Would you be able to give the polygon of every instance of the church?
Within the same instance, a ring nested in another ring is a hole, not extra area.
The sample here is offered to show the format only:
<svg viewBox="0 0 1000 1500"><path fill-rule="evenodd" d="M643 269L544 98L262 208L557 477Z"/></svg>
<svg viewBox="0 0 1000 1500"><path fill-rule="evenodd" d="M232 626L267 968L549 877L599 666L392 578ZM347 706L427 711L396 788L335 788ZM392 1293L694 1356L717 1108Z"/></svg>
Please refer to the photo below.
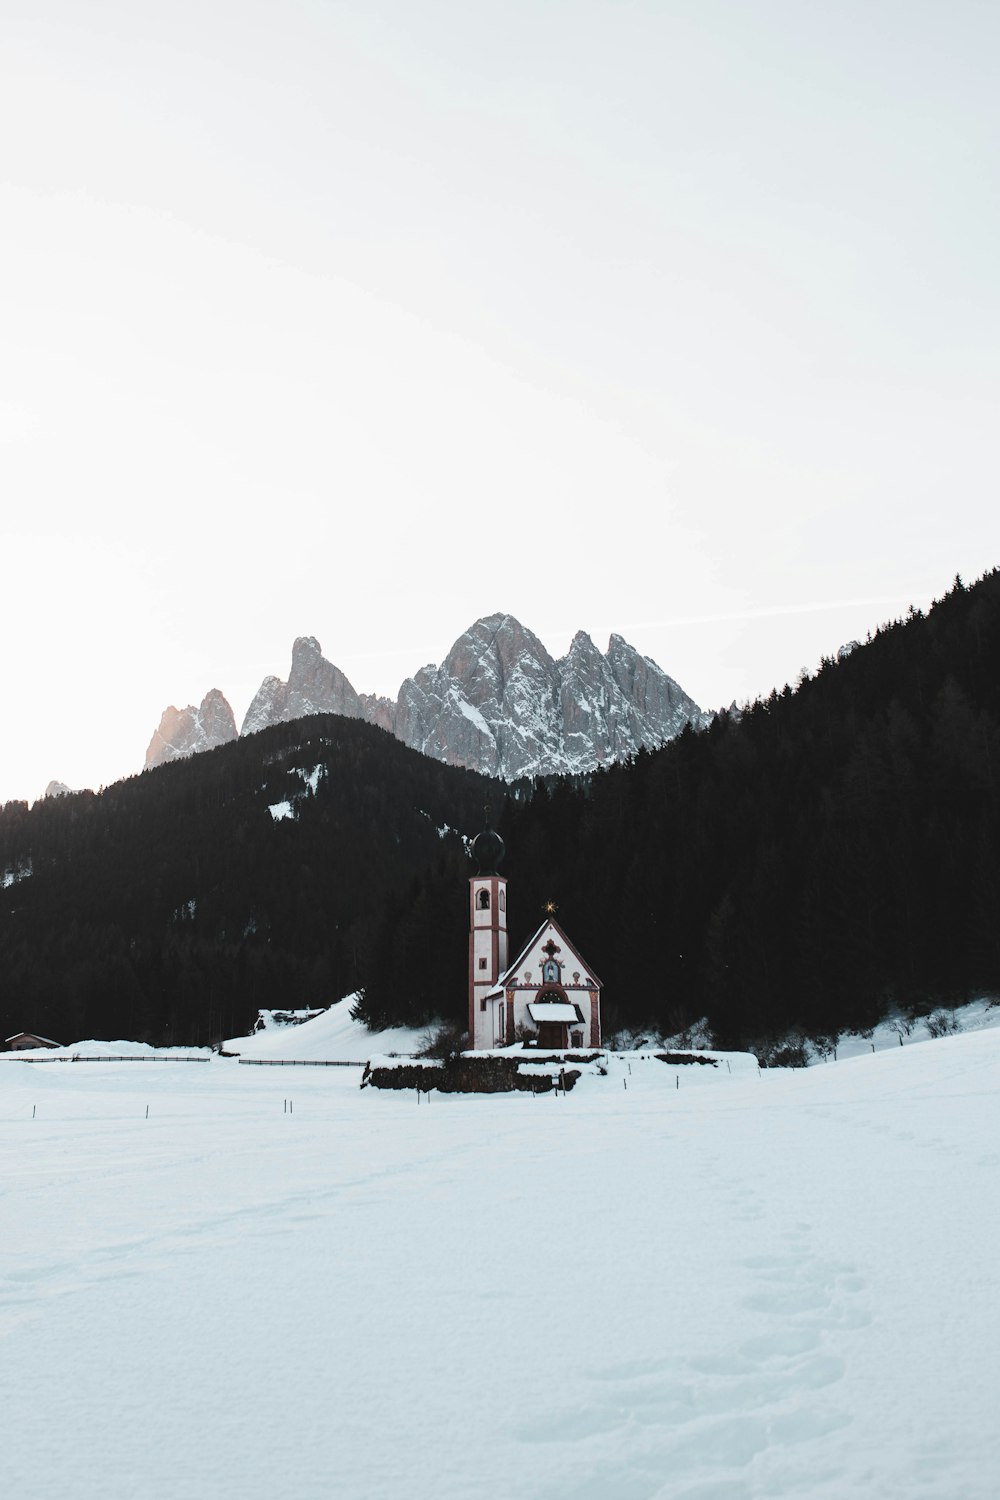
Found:
<svg viewBox="0 0 1000 1500"><path fill-rule="evenodd" d="M596 1048L601 1046L600 998L601 982L553 917L554 907L547 908L547 918L511 964L508 957L507 879L498 873L505 849L499 834L488 826L473 840L472 853L478 868L469 883L469 1034L473 1051L496 1048L534 1037L544 1049Z"/></svg>

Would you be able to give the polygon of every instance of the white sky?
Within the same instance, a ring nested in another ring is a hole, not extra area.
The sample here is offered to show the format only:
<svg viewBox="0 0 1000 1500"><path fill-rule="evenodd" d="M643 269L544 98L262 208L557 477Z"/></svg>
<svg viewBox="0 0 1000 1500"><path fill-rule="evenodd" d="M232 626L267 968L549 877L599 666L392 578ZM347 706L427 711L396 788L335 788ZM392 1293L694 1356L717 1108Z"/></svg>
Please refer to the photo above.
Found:
<svg viewBox="0 0 1000 1500"><path fill-rule="evenodd" d="M0 0L0 407L5 719L0 745L0 799L38 796L50 777L93 786L138 769L162 709L222 687L240 718L265 673L287 674L293 637L313 633L358 689L390 692L484 612L510 610L560 654L576 629L623 633L707 708L769 691L851 638L1000 562L996 473L1000 299L997 289L1000 6L968 0L592 0L422 1Z"/></svg>

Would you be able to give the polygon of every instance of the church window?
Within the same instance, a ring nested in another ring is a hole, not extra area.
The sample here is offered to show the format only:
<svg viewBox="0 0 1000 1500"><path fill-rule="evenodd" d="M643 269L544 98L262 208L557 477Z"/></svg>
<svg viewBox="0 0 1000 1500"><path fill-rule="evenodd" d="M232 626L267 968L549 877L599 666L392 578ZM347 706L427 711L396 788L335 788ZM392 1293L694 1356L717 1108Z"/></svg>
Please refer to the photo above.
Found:
<svg viewBox="0 0 1000 1500"><path fill-rule="evenodd" d="M499 894L499 907L501 911L505 911L505 890L501 887Z"/></svg>
<svg viewBox="0 0 1000 1500"><path fill-rule="evenodd" d="M484 997L481 1001L481 1012L487 1012L487 999Z"/></svg>
<svg viewBox="0 0 1000 1500"><path fill-rule="evenodd" d="M479 891L478 900L478 907L482 910L488 910L490 906L490 897L489 893L485 888Z"/></svg>
<svg viewBox="0 0 1000 1500"><path fill-rule="evenodd" d="M487 967L487 959L484 955L479 958L479 969L484 971Z"/></svg>

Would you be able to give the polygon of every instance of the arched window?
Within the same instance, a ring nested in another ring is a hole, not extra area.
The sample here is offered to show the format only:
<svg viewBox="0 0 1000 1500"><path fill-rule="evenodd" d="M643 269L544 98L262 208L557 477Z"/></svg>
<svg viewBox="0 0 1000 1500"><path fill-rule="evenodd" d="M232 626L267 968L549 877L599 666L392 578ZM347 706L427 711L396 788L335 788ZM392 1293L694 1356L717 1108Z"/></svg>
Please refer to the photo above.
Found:
<svg viewBox="0 0 1000 1500"><path fill-rule="evenodd" d="M482 888L478 895L478 908L482 910L488 910L490 907L490 895L488 890Z"/></svg>

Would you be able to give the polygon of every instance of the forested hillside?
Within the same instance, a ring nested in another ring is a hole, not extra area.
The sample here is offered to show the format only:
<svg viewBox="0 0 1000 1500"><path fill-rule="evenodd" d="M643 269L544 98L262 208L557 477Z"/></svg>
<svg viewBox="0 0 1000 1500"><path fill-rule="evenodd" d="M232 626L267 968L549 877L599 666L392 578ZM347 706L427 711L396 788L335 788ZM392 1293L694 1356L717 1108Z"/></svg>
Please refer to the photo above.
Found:
<svg viewBox="0 0 1000 1500"><path fill-rule="evenodd" d="M705 1014L721 1042L761 1044L797 1026L816 1038L871 1023L892 1006L919 1009L975 993L1000 993L1000 573L967 588L959 583L931 612L888 626L842 660L828 660L798 686L592 777L512 789L425 758L366 724L324 715L275 728L90 794L5 806L0 817L0 1003L4 1035L26 1028L69 1041L87 1035L198 1043L241 1031L260 1006L322 1004L364 986L363 1012L372 1024L466 1015L466 857L459 833L477 833L487 798L506 844L512 951L535 930L546 899L605 984L605 1026L650 1024L673 1031Z"/></svg>
<svg viewBox="0 0 1000 1500"><path fill-rule="evenodd" d="M84 1036L201 1043L245 1030L260 1007L323 1005L364 984L383 912L421 869L446 870L459 891L453 924L458 983L464 983L464 843L445 826L479 829L491 783L467 771L441 766L372 726L332 716L319 716L285 725L90 793L4 806L0 820L0 943L0 1009L5 1036L24 1028L67 1041Z"/></svg>
<svg viewBox="0 0 1000 1500"><path fill-rule="evenodd" d="M960 584L929 612L886 627L842 660L825 660L812 677L710 727L576 785L540 786L531 802L509 804L500 826L508 846L509 906L515 944L536 925L545 898L558 901L560 919L605 983L605 1025L649 1025L675 1030L706 1013L720 1042L764 1043L797 1026L815 1038L866 1026L894 1006L919 1009L975 993L1000 993L1000 578L996 571L968 590ZM386 944L366 1002L376 1019L402 1018L412 993ZM429 872L424 900L439 901L435 873Z"/></svg>

